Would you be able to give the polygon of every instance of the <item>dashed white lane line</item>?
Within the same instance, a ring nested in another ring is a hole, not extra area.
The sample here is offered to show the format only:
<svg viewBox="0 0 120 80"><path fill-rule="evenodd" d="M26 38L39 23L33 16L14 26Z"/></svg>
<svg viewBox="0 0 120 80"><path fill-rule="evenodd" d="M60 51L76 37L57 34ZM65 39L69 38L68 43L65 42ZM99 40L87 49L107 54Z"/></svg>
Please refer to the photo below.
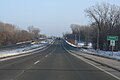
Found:
<svg viewBox="0 0 120 80"><path fill-rule="evenodd" d="M44 56L47 57L48 57L48 55Z"/></svg>
<svg viewBox="0 0 120 80"><path fill-rule="evenodd" d="M39 60L35 62L33 63L36 64L40 62Z"/></svg>

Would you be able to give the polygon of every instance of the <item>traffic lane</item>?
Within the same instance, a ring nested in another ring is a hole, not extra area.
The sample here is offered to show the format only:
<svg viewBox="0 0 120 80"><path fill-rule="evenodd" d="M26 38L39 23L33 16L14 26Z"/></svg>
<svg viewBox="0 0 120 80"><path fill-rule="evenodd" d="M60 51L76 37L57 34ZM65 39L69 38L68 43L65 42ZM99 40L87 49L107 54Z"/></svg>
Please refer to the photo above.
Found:
<svg viewBox="0 0 120 80"><path fill-rule="evenodd" d="M43 53L44 55L43 56L41 55L38 56L37 54L36 57L32 57L28 59L25 58L21 60L15 61L12 63L8 63L10 64L4 67L5 68L0 69L0 80L6 80L13 79L19 75L26 70L33 66L38 59L43 59L45 57L45 53L47 55L48 52L51 52L50 51ZM52 50L53 50L53 49L52 48Z"/></svg>
<svg viewBox="0 0 120 80"><path fill-rule="evenodd" d="M60 80L58 79L63 80L69 80L67 79L71 80L69 77L70 74L74 75L73 71L72 73L69 71L71 68L69 64L66 59L67 58L62 57L64 56L60 54L57 52L62 52L58 50L58 48L60 49L60 46L59 48L58 46L57 50L47 57L44 62L41 62L37 64L30 69L26 71L26 72L16 79L17 80ZM73 76L72 80L76 80ZM78 77L77 74L76 77Z"/></svg>
<svg viewBox="0 0 120 80"><path fill-rule="evenodd" d="M35 65L29 69L25 71L25 72L15 79L16 80L118 80L113 77L94 67L73 56L71 55L66 51L65 51L61 45L58 45L57 49L42 62L40 62Z"/></svg>
<svg viewBox="0 0 120 80"><path fill-rule="evenodd" d="M48 53L52 52L56 47L57 47L54 43L51 47L46 50L41 52L42 53L38 53L31 55L22 57L14 59L1 62L0 63L0 80L10 80L11 78L11 80L23 73L24 71L32 67L32 65L33 67L36 61L44 59L45 56L49 54Z"/></svg>

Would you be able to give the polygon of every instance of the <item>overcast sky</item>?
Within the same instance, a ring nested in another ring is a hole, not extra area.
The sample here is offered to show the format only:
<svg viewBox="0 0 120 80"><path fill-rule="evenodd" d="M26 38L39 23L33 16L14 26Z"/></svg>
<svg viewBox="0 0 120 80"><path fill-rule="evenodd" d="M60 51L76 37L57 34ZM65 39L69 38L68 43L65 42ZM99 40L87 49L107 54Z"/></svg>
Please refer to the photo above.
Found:
<svg viewBox="0 0 120 80"><path fill-rule="evenodd" d="M26 27L32 25L36 27L40 28L41 32L42 33L47 35L50 36L54 35L55 36L61 36L63 32L70 32L70 25L73 24L81 24L79 25L89 24L89 20L88 19L85 15L84 11L85 9L98 3L104 3L102 2L113 4L120 5L120 0L0 0L0 21L4 22L11 23L18 26L23 29L24 29L28 28Z"/></svg>

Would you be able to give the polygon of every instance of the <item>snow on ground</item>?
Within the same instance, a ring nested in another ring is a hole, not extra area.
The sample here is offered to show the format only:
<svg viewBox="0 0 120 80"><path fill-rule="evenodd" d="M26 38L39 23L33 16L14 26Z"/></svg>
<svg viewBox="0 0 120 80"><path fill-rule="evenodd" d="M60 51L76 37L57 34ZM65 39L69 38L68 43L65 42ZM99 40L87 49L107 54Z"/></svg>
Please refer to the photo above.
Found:
<svg viewBox="0 0 120 80"><path fill-rule="evenodd" d="M93 49L83 49L80 51L86 52L90 54L98 55L101 56L115 59L120 60L120 51L116 52L108 51L103 51L101 50L97 51Z"/></svg>
<svg viewBox="0 0 120 80"><path fill-rule="evenodd" d="M28 46L20 48L8 50L4 50L0 51L0 58L14 55L23 54L24 53L33 51L44 48L44 46L45 48L48 43L51 43L55 40L50 39L48 40L40 42L42 43L36 44L32 44Z"/></svg>
<svg viewBox="0 0 120 80"><path fill-rule="evenodd" d="M4 51L6 50L0 51L0 57L12 56L13 55L22 54L29 51L30 53L30 51L35 49L39 47L39 48L43 48L42 45L43 44L36 44L38 45L34 44L33 45L22 48L15 49L9 50L8 50Z"/></svg>
<svg viewBox="0 0 120 80"><path fill-rule="evenodd" d="M99 50L99 51L92 49L80 49L80 51L85 52L89 54L92 54L105 57L115 59L120 60L120 51L116 52L106 51ZM68 44L74 47L78 47L76 45L69 43L71 42L66 41Z"/></svg>

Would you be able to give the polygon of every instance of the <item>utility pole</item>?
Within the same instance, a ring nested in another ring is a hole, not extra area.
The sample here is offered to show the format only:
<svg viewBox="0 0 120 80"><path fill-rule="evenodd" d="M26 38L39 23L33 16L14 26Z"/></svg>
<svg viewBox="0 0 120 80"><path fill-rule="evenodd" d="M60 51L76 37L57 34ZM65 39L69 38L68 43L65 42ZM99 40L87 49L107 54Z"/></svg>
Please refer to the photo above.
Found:
<svg viewBox="0 0 120 80"><path fill-rule="evenodd" d="M75 45L77 45L76 33L75 36Z"/></svg>
<svg viewBox="0 0 120 80"><path fill-rule="evenodd" d="M79 34L79 44L80 42L80 32Z"/></svg>
<svg viewBox="0 0 120 80"><path fill-rule="evenodd" d="M97 53L99 49L99 32L100 32L98 27L97 32Z"/></svg>

